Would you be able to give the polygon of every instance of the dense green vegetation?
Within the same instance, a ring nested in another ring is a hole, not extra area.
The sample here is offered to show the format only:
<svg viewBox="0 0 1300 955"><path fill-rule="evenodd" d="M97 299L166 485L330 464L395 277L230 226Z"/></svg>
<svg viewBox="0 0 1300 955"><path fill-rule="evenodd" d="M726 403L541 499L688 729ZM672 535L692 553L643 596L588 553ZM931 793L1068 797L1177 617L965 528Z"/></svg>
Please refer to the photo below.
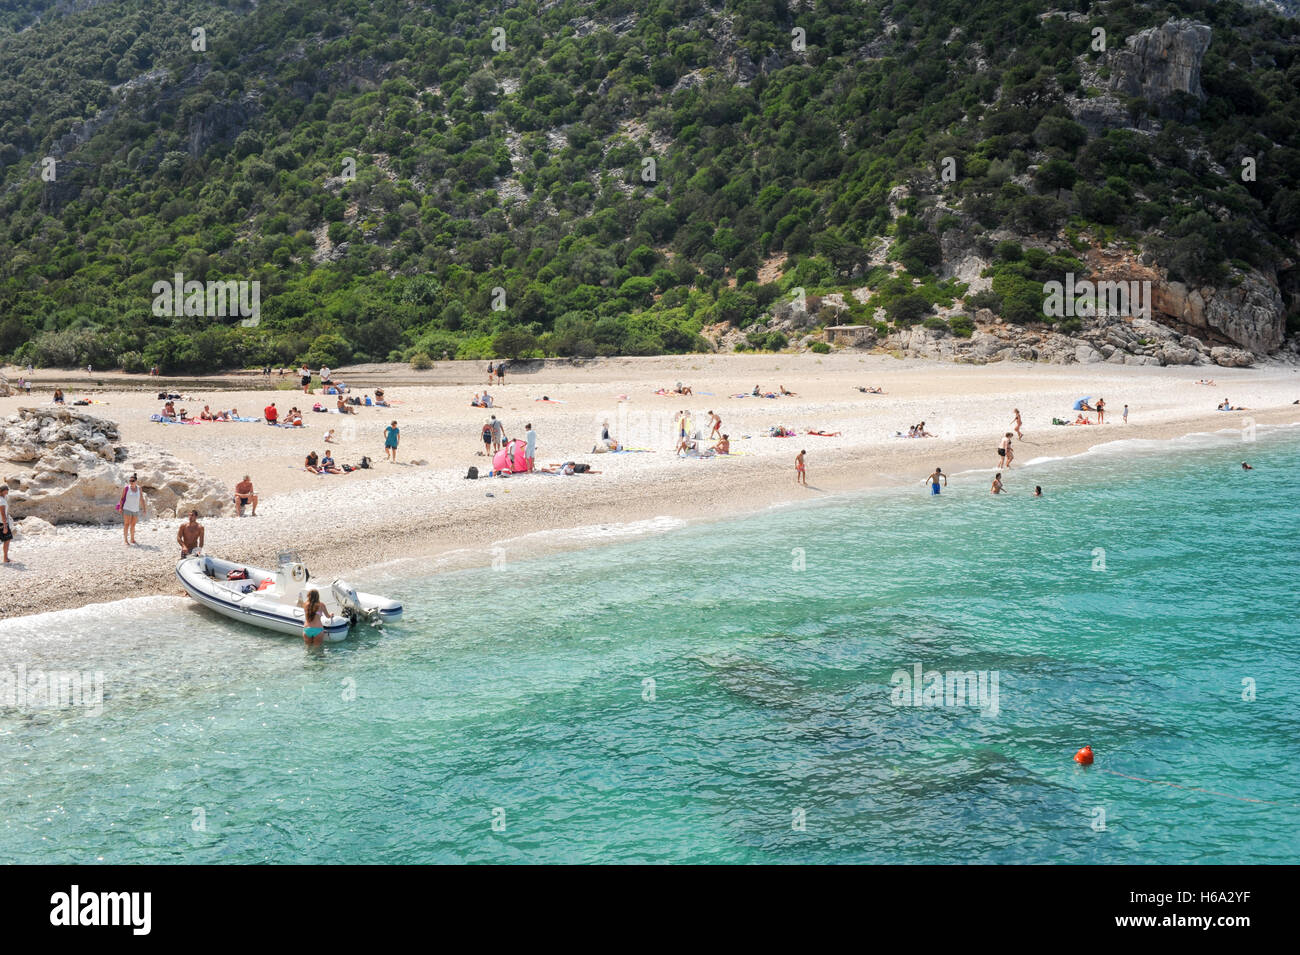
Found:
<svg viewBox="0 0 1300 955"><path fill-rule="evenodd" d="M258 4L204 0L118 0L66 15L33 0L0 18L0 354L48 365L209 370L225 366L424 358L671 353L702 348L701 329L722 322L745 329L795 286L813 295L868 285L872 299L839 319L869 321L878 306L898 325L933 319L932 308L962 300L966 287L937 279L945 242L967 241L995 260L993 292L965 303L1029 322L1033 283L1076 260L997 248L987 232L1119 239L1147 249L1178 278L1214 283L1232 263L1270 267L1300 257L1300 25L1234 2L1076 3L1087 22L1038 17L1052 4L1011 0L817 1L815 11L792 12L783 0L684 0L423 4L381 0L293 0ZM1191 16L1215 30L1202 75L1208 102L1161 121L1154 137L1121 128L1091 135L1070 116L1066 95L1091 96L1082 79L1093 24L1119 39L1174 16ZM188 279L241 279L261 282L260 325L152 315L152 284L180 272ZM869 266L872 249L887 239L902 276ZM779 254L788 257L780 281L759 284L759 266ZM750 334L748 347L784 348L783 334ZM956 160L957 180L945 183L937 171L944 156ZM56 156L57 181L42 182L40 160ZM790 50L794 26L806 30L807 52ZM1254 182L1237 177L1244 156L1258 164ZM206 30L207 50L191 50L193 27ZM890 190L911 187L894 216ZM969 319L957 318L950 330L970 335Z"/></svg>

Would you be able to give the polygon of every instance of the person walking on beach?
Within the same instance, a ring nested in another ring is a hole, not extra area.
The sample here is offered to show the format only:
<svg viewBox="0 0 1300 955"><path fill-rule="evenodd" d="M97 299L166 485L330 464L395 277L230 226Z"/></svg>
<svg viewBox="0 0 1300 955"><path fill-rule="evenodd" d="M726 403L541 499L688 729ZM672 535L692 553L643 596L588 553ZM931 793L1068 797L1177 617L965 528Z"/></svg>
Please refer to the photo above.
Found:
<svg viewBox="0 0 1300 955"><path fill-rule="evenodd" d="M182 558L201 554L204 541L204 527L198 521L198 510L190 510L188 522L179 527L176 540L180 548Z"/></svg>
<svg viewBox="0 0 1300 955"><path fill-rule="evenodd" d="M1012 449L1012 432L1007 432L1000 443L998 450L998 454L999 458L998 467L1009 467L1014 456Z"/></svg>
<svg viewBox="0 0 1300 955"><path fill-rule="evenodd" d="M487 368L487 372L488 384L490 385L494 384L495 368L493 361L489 361Z"/></svg>
<svg viewBox="0 0 1300 955"><path fill-rule="evenodd" d="M1021 429L1022 427L1022 421L1021 414L1018 408L1013 410L1014 412L1014 425L1013 429L1017 439L1022 439Z"/></svg>
<svg viewBox="0 0 1300 955"><path fill-rule="evenodd" d="M3 564L11 563L9 556L10 543L13 538L13 534L8 499L9 489L8 485L0 485L0 545L3 549Z"/></svg>
<svg viewBox="0 0 1300 955"><path fill-rule="evenodd" d="M491 417L492 441L492 451L495 452L501 449L504 439L504 430L502 422L493 415Z"/></svg>
<svg viewBox="0 0 1300 955"><path fill-rule="evenodd" d="M492 447L493 431L491 421L485 422L481 430L481 436L484 446L484 454L490 458L492 454Z"/></svg>
<svg viewBox="0 0 1300 955"><path fill-rule="evenodd" d="M496 371L497 375L498 384L504 385L506 368L507 362L503 359L498 362Z"/></svg>
<svg viewBox="0 0 1300 955"><path fill-rule="evenodd" d="M944 487L946 487L946 475L944 475L940 467L936 467L932 473L926 480L930 485L932 496L940 494L940 481Z"/></svg>
<svg viewBox="0 0 1300 955"><path fill-rule="evenodd" d="M1001 472L996 473L991 486L991 494L1001 494L1004 488L1001 479Z"/></svg>
<svg viewBox="0 0 1300 955"><path fill-rule="evenodd" d="M1098 414L1098 424L1104 424L1105 406L1104 398L1099 397L1095 407Z"/></svg>
<svg viewBox="0 0 1300 955"><path fill-rule="evenodd" d="M397 422L394 419L385 430L385 452L388 459L396 464L397 458L397 451L399 442L400 430L397 426Z"/></svg>
<svg viewBox="0 0 1300 955"><path fill-rule="evenodd" d="M806 468L805 460L806 450L801 450L795 459L796 469L796 483L807 487Z"/></svg>
<svg viewBox="0 0 1300 955"><path fill-rule="evenodd" d="M143 489L139 486L136 474L132 474L127 485L125 486L117 507L123 516L123 523L124 543L128 546L136 544L135 533L137 522L147 506L147 501Z"/></svg>
<svg viewBox="0 0 1300 955"><path fill-rule="evenodd" d="M334 617L327 610L321 601L319 591L314 588L307 593L305 600L299 601L298 606L304 610L304 622L303 639L308 650L319 650L323 644L323 617Z"/></svg>
<svg viewBox="0 0 1300 955"><path fill-rule="evenodd" d="M708 413L710 420L712 424L711 429L710 438L717 438L720 433L721 419L716 413L711 410Z"/></svg>
<svg viewBox="0 0 1300 955"><path fill-rule="evenodd" d="M1125 425L1127 424L1129 409L1127 404L1124 404L1122 412L1122 420Z"/></svg>
<svg viewBox="0 0 1300 955"><path fill-rule="evenodd" d="M526 424L525 443L525 456L527 467L527 471L530 473L534 471L535 460L536 434L531 423Z"/></svg>

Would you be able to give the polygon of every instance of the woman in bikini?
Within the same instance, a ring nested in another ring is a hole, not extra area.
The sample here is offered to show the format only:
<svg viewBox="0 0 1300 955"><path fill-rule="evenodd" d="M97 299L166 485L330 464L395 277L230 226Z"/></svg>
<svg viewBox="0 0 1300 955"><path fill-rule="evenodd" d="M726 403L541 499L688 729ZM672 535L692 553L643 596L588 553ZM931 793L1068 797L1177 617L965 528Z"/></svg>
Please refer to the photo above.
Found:
<svg viewBox="0 0 1300 955"><path fill-rule="evenodd" d="M322 618L326 616L332 617L321 601L318 589L313 589L308 592L306 599L297 605L304 610L304 625L303 636L304 642L309 650L321 649L323 643L323 634L324 630Z"/></svg>

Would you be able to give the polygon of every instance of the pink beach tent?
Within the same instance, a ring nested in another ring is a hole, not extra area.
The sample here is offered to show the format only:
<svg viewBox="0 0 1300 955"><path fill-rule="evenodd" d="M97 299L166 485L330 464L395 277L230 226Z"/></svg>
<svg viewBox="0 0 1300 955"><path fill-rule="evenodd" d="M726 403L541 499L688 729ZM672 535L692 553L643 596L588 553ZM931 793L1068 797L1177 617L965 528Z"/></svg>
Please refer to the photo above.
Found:
<svg viewBox="0 0 1300 955"><path fill-rule="evenodd" d="M508 447L497 452L493 459L493 469L498 472L508 470L514 473L521 473L527 470L524 441L513 440ZM513 451L513 464L510 458L509 451Z"/></svg>

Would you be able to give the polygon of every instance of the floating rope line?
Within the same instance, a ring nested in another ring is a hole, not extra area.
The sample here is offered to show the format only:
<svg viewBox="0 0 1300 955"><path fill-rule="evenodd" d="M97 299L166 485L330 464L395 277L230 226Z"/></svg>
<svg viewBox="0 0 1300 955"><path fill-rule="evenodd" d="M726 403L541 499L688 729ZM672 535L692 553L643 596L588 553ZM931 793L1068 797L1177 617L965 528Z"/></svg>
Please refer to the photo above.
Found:
<svg viewBox="0 0 1300 955"><path fill-rule="evenodd" d="M1099 767L1100 771L1135 781L1166 786L1183 790L1208 794L1250 803L1293 808L1300 808L1300 804L1266 800L1248 797L1244 797L1198 787L1186 786L1174 783L1129 775L1112 770Z"/></svg>

